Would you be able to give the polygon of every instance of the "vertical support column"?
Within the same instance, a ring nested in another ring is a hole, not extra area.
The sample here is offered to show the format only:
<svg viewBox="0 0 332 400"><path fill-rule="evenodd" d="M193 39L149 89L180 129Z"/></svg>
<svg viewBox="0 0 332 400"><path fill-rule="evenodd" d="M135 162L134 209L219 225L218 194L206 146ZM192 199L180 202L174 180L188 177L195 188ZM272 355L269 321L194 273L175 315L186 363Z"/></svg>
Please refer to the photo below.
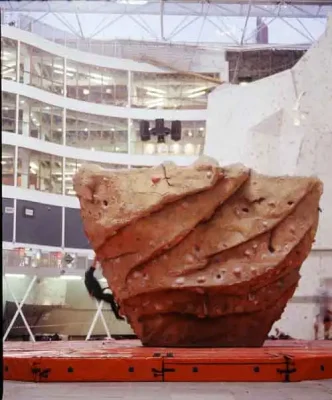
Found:
<svg viewBox="0 0 332 400"><path fill-rule="evenodd" d="M66 97L67 97L67 58L64 58L64 66L63 64L64 70L63 68L64 73L63 78L64 76L63 83L63 96Z"/></svg>
<svg viewBox="0 0 332 400"><path fill-rule="evenodd" d="M62 210L62 229L61 236L62 234L61 242L61 246L64 253L65 243L65 208L63 205Z"/></svg>
<svg viewBox="0 0 332 400"><path fill-rule="evenodd" d="M13 217L13 237L12 239L14 245L16 242L16 229L17 213L17 200L18 199L14 198L13 205L14 210Z"/></svg>
<svg viewBox="0 0 332 400"><path fill-rule="evenodd" d="M18 146L15 146L14 153L14 184L15 188L17 185L17 181L18 165Z"/></svg>
<svg viewBox="0 0 332 400"><path fill-rule="evenodd" d="M16 97L16 101L15 116L15 133L18 134L19 132L19 104L20 106L19 100L20 102L19 97L19 96L17 93Z"/></svg>
<svg viewBox="0 0 332 400"><path fill-rule="evenodd" d="M12 240L15 245L16 242L16 230L17 210L17 200L18 199L14 198L13 205L14 210L13 217L13 235ZM15 150L14 157L14 187L17 187L18 166L18 146L15 146L14 152ZM17 98L19 97L17 94Z"/></svg>
<svg viewBox="0 0 332 400"><path fill-rule="evenodd" d="M128 71L128 98L127 100L128 108L131 108L132 100L132 71Z"/></svg>
<svg viewBox="0 0 332 400"><path fill-rule="evenodd" d="M62 230L61 234L62 239L61 240L62 245L62 249L64 252L65 244L65 208L66 207L62 206ZM65 175L66 159L64 156L62 159L62 194L64 197L65 193L65 186L66 184L65 179Z"/></svg>
<svg viewBox="0 0 332 400"><path fill-rule="evenodd" d="M30 160L30 150L28 149L24 149L24 152L21 152L20 157L22 170L21 171L21 181L20 186L25 189L28 189L29 187L29 180Z"/></svg>
<svg viewBox="0 0 332 400"><path fill-rule="evenodd" d="M23 61L24 66L23 79L23 83L29 85L31 82L31 57L30 53L24 55L24 63ZM27 49L29 49L28 47Z"/></svg>
<svg viewBox="0 0 332 400"><path fill-rule="evenodd" d="M132 100L132 71L128 71L128 95L127 104L128 108L131 108ZM130 117L128 120L128 131L127 135L128 135L127 139L128 153L130 156L131 152L131 134L132 120ZM130 168L130 164L129 163L128 168Z"/></svg>
<svg viewBox="0 0 332 400"><path fill-rule="evenodd" d="M64 108L62 112L62 117L63 115L62 122L62 129L63 137L62 142L65 147L66 145L66 108Z"/></svg>
<svg viewBox="0 0 332 400"><path fill-rule="evenodd" d="M128 132L127 135L128 135L127 139L128 153L130 156L131 152L131 141L132 125L132 119L129 118L128 120L128 124L127 128ZM130 166L129 167L130 169Z"/></svg>
<svg viewBox="0 0 332 400"><path fill-rule="evenodd" d="M22 42L18 41L16 51L16 81L19 82L20 82L20 55L21 43Z"/></svg>
<svg viewBox="0 0 332 400"><path fill-rule="evenodd" d="M24 100L21 100L19 98L18 105L18 118L19 116L19 110L21 105L22 112L21 130L21 134L24 136L30 137L30 122L31 124L30 113L29 104L25 102L23 103L20 102Z"/></svg>

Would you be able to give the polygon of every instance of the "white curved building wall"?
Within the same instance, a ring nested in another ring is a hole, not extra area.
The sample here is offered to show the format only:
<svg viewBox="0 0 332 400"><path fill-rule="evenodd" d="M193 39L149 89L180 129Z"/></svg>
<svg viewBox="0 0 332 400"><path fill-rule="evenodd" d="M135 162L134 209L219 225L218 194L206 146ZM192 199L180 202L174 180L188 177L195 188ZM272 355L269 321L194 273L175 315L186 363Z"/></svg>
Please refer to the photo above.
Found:
<svg viewBox="0 0 332 400"><path fill-rule="evenodd" d="M332 278L332 211L330 205L332 201L332 182L331 178L332 160L332 46L332 18L330 18L326 32L321 38L292 69L244 86L222 86L209 95L207 122L207 134L205 146L206 154L216 158L223 164L234 162L241 162L261 172L276 175L284 174L299 175L316 175L324 182L324 192L321 202L322 211L316 241L311 254L304 264L301 270L302 277L293 302L289 304L281 320L275 324L288 333L298 338L313 339L313 322L318 309L313 298L317 293L322 281Z"/></svg>
<svg viewBox="0 0 332 400"><path fill-rule="evenodd" d="M3 94L13 95L15 106L15 127L10 131L2 130L3 153L6 146L13 149L14 167L12 184L2 184L3 199L13 199L13 211L10 207L2 213L13 213L13 242L3 242L3 249L15 252L11 262L3 264L7 281L18 301L22 301L32 276L37 273L39 279L26 300L26 304L47 305L66 305L66 310L55 309L41 324L62 324L61 328L44 328L43 331L83 335L87 332L95 311L95 304L86 293L82 280L75 281L59 279L62 266L49 263L46 267L30 268L36 266L36 259L32 259L26 264L26 254L17 257L15 248L28 249L30 253L37 249L39 258L50 253L50 259L58 252L76 254L76 265L81 258L80 267L66 270L66 275L83 275L93 256L93 251L89 249L66 247L64 236L66 208L79 209L77 197L66 195L66 184L62 185L60 192L51 192L44 188L32 189L29 183L29 176L21 176L29 173L29 160L26 164L21 151L34 152L55 157L61 164L62 178L64 183L66 175L66 161L75 159L79 163L90 162L101 163L105 165L128 168L140 166L150 166L158 164L165 160L171 160L180 165L187 165L196 159L197 155L152 154L136 154L133 145L133 121L142 120L151 121L162 117L166 122L178 120L199 126L205 126L206 116L206 109L156 109L142 108L132 105L130 88L133 75L137 72L151 74L162 74L169 71L144 63L87 53L60 45L46 40L39 36L13 27L2 26L2 37L17 41L16 56L16 77L12 80L7 79L7 75L2 75L2 88ZM22 59L22 48L27 45L34 49L33 57L38 57L38 50L63 58L63 69L67 71L67 63L75 62L96 67L125 71L127 75L128 98L125 106L96 103L66 97L66 74L63 74L63 92L55 93L45 87L36 87L31 80L31 53L27 59ZM111 152L71 146L66 143L67 114L74 112L99 117L122 119L128 126L128 143L126 152ZM22 200L62 208L62 233L61 246L51 246L28 243L20 243L17 239L16 224L18 202ZM27 130L24 126L25 120L24 113L29 117L29 108L25 112L24 107L28 100L32 102L37 101L45 109L56 107L61 113L62 139L57 142L47 141L45 137L31 137L31 120ZM131 333L130 327L115 320L113 314L108 312L105 316L109 323L112 334ZM207 68L205 59L206 73L223 74L227 69L227 62L224 69L218 72L214 64ZM7 285L4 285L4 301L13 299ZM103 326L98 322L94 333L104 334ZM25 181L25 186L19 182L19 177ZM23 63L23 73L19 68ZM19 118L20 112L24 115Z"/></svg>
<svg viewBox="0 0 332 400"><path fill-rule="evenodd" d="M18 82L2 79L2 91L30 98L63 109L99 116L122 118L129 120L153 120L157 118L162 118L166 121L178 120L183 121L200 121L206 123L206 109L184 110L154 109L130 107L130 98L128 106L124 107L103 104L99 104L78 100L50 92L37 87ZM116 164L126 166L149 166L157 164L165 160L172 160L181 165L186 165L194 161L198 157L194 156L154 155L132 154L130 143L128 145L128 153L112 153L100 151L91 151L80 148L75 148L75 158L83 161ZM18 41L18 57L21 42L44 51L65 58L65 64L67 60L75 61L83 64L87 63L87 53L54 43L34 34L10 26L2 26L2 36L11 39ZM73 147L66 146L64 134L64 144L52 143L24 135L14 135L10 132L2 131L2 144L34 150L53 155L66 158L72 157ZM89 59L89 65L117 69L130 72L162 73L167 71L151 65L126 59L120 59L93 54ZM40 192L28 195L28 190L10 186L4 186L4 195L14 199L19 195L26 199L32 198L47 200L54 204L69 204L77 206L77 202L72 198L66 199L61 196L48 193ZM128 141L130 142L130 132L128 132Z"/></svg>

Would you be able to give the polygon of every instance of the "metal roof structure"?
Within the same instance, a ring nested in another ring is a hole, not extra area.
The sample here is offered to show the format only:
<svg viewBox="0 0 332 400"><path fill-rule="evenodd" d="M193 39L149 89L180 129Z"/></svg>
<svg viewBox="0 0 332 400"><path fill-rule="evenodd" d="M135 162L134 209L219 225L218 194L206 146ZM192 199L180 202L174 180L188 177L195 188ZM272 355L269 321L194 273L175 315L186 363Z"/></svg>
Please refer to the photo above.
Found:
<svg viewBox="0 0 332 400"><path fill-rule="evenodd" d="M258 18L269 28L269 43L289 45L294 44L310 44L314 41L324 32L327 15L332 12L332 0L283 0L279 1L259 0L238 0L234 1L206 0L197 1L187 0L111 0L107 1L91 0L84 1L78 0L66 1L50 0L48 1L2 1L0 6L5 15L15 19L18 15L25 16L63 30L74 35L78 38L104 40L122 39L156 41L175 43L181 42L199 44L205 42L214 43L231 44L236 46L256 43L257 32L261 29L257 23Z"/></svg>

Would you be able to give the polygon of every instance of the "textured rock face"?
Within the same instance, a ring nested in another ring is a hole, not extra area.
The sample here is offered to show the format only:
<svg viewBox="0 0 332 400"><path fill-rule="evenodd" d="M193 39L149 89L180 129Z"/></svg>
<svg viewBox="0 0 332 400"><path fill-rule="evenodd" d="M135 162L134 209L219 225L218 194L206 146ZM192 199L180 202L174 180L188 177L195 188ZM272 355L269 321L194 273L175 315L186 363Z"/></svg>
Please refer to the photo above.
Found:
<svg viewBox="0 0 332 400"><path fill-rule="evenodd" d="M102 266L104 274L124 314L143 344L151 346L261 346L275 321L279 319L288 301L292 297L300 278L299 269L310 251L318 223L318 207L323 185L318 179L297 177L271 177L260 175L239 164L221 168L211 159L201 159L190 167L181 167L168 163L154 168L114 171L103 170L94 166L83 166L74 178L74 186L80 201L84 228Z"/></svg>

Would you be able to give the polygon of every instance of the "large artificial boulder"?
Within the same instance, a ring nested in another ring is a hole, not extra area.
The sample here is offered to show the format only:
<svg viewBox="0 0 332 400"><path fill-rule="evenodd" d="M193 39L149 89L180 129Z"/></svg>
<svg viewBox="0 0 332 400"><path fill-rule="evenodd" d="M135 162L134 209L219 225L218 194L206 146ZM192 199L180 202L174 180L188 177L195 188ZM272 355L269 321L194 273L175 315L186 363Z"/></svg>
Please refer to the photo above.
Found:
<svg viewBox="0 0 332 400"><path fill-rule="evenodd" d="M124 315L145 346L212 346L253 347L262 345L275 321L279 319L288 301L292 296L298 284L301 265L310 252L318 224L319 200L322 193L322 184L317 178L293 177L272 177L261 175L241 165L221 167L212 159L202 158L190 167L179 167L172 163L166 163L158 167L112 171L89 165L83 166L74 177L74 187L80 202L84 229L102 265L104 275Z"/></svg>

